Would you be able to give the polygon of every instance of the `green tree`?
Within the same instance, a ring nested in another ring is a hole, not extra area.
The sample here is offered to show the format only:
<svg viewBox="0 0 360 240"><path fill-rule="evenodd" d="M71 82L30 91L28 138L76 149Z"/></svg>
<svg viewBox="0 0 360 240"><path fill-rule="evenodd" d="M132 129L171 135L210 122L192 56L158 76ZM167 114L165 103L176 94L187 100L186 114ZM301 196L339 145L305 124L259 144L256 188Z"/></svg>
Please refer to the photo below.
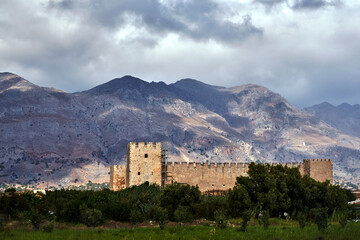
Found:
<svg viewBox="0 0 360 240"><path fill-rule="evenodd" d="M234 188L229 190L228 199L229 205L229 209L231 209L231 213L232 217L243 217L245 211L250 210L253 206L253 205L249 196L248 192L244 186L237 183L235 187Z"/></svg>
<svg viewBox="0 0 360 240"><path fill-rule="evenodd" d="M175 220L174 211L180 206L187 207L188 211L193 215L195 213L194 206L199 203L200 203L201 199L201 193L198 187L191 186L187 184L180 184L176 183L171 185L166 186L161 195L160 200L161 206L168 210L169 218L171 220Z"/></svg>

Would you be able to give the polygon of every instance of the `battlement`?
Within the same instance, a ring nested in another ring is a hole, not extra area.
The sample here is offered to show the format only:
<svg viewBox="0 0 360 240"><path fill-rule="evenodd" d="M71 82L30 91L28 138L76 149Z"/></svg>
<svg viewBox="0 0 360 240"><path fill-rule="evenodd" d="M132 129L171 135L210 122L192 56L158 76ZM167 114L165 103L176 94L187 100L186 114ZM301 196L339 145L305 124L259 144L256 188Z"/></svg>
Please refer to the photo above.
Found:
<svg viewBox="0 0 360 240"><path fill-rule="evenodd" d="M133 149L141 149L146 150L161 149L162 142L156 142L154 145L154 142L137 142L139 143L133 142L129 142L128 147L128 148Z"/></svg>
<svg viewBox="0 0 360 240"><path fill-rule="evenodd" d="M120 165L113 165L109 168L113 168L115 170L121 170L125 169L125 171L127 166L122 164Z"/></svg>
<svg viewBox="0 0 360 240"><path fill-rule="evenodd" d="M225 191L234 186L238 176L248 176L250 162L242 162L224 161L220 162L168 161L167 158L163 158L162 151L162 142L129 142L127 149L127 165L115 165L110 167L110 189L117 190L135 185L139 185L145 182L154 183L165 186L174 182L190 184L199 187L200 192L218 190ZM333 178L333 164L331 159L305 159L301 162L264 162L258 164L269 166L282 166L288 168L298 168L301 176L308 176L318 181L324 181L329 180L332 184Z"/></svg>
<svg viewBox="0 0 360 240"><path fill-rule="evenodd" d="M166 165L172 165L172 166L185 164L188 167L192 167L190 166L197 167L207 167L211 168L213 167L218 168L216 167L221 167L226 168L224 167L233 168L248 168L251 163L247 162L231 162L227 161L221 162L206 162L208 163L201 162L197 162L191 161L187 162L179 161L164 161L162 162ZM267 163L260 163L258 164L274 166L279 165L280 165L284 167L294 168L295 167L299 167L304 163L300 162L287 162L283 163L273 162L269 162Z"/></svg>
<svg viewBox="0 0 360 240"><path fill-rule="evenodd" d="M168 162L164 162L166 166L171 165L169 166L185 165L188 167L195 167L193 168L199 167L218 168L248 168L250 164L251 163L245 162L206 162L208 163L200 162L194 162L188 161L190 162L175 161L172 161Z"/></svg>
<svg viewBox="0 0 360 240"><path fill-rule="evenodd" d="M332 162L332 159L304 159L304 162Z"/></svg>

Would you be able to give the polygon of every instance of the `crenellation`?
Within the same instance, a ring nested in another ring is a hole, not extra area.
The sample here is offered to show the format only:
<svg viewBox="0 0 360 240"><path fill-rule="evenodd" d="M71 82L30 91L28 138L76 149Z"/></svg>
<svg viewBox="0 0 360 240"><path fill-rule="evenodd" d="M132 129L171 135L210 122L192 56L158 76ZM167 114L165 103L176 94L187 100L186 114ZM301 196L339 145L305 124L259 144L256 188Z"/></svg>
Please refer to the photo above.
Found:
<svg viewBox="0 0 360 240"><path fill-rule="evenodd" d="M150 183L157 183L163 187L174 182L185 183L199 187L200 191L218 190L223 191L233 187L238 176L248 176L250 162L233 162L229 161L200 163L191 161L186 162L180 161L171 161L169 168L168 161L162 159L162 149L160 141L155 143L151 142L146 143L142 142L136 143L131 141L127 147L127 161L126 165L115 165L110 167L110 188L113 190L118 190L135 185L139 185L146 181ZM259 164L272 166L281 165L285 167L292 168L297 167L302 176L308 175L318 181L333 180L333 167L331 159L306 159L302 162L288 162L282 163L272 162Z"/></svg>

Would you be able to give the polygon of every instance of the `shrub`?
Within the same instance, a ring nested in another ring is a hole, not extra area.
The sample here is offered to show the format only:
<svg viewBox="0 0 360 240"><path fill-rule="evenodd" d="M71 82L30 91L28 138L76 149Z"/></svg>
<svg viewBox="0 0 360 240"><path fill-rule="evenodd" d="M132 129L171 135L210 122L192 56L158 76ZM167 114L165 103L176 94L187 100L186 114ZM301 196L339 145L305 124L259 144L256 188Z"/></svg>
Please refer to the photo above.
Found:
<svg viewBox="0 0 360 240"><path fill-rule="evenodd" d="M83 223L89 227L95 227L99 225L103 222L102 214L100 210L96 209L88 209L88 208L86 209L81 211L82 224Z"/></svg>
<svg viewBox="0 0 360 240"><path fill-rule="evenodd" d="M40 225L43 219L43 216L41 215L37 209L32 209L26 213L27 217L30 221L34 229L39 229L40 227Z"/></svg>
<svg viewBox="0 0 360 240"><path fill-rule="evenodd" d="M155 206L153 209L154 219L159 225L160 229L163 230L167 221L168 217L167 210L158 206Z"/></svg>
<svg viewBox="0 0 360 240"><path fill-rule="evenodd" d="M241 231L245 232L247 228L248 222L250 221L251 217L251 210L245 210L244 212L243 210L242 216L242 220L240 228Z"/></svg>
<svg viewBox="0 0 360 240"><path fill-rule="evenodd" d="M259 215L259 221L260 225L262 225L264 229L268 229L270 222L269 224L269 220L270 216L269 211L265 210L263 211L261 211Z"/></svg>
<svg viewBox="0 0 360 240"><path fill-rule="evenodd" d="M54 223L52 222L50 222L48 223L42 227L43 232L47 232L48 233L53 232L54 228Z"/></svg>
<svg viewBox="0 0 360 240"><path fill-rule="evenodd" d="M315 222L319 230L321 231L327 228L328 224L328 215L327 210L328 212L328 208L324 207L326 208L317 208L315 211Z"/></svg>
<svg viewBox="0 0 360 240"><path fill-rule="evenodd" d="M184 206L178 206L174 213L175 220L178 222L192 222L193 218L190 207Z"/></svg>
<svg viewBox="0 0 360 240"><path fill-rule="evenodd" d="M349 211L348 210L344 210L339 216L339 222L342 228L346 228L344 227L346 226L349 215Z"/></svg>
<svg viewBox="0 0 360 240"><path fill-rule="evenodd" d="M135 224L140 223L142 223L144 220L144 218L140 211L137 209L133 209L132 211L131 209L130 216L130 222L135 225Z"/></svg>
<svg viewBox="0 0 360 240"><path fill-rule="evenodd" d="M224 211L219 209L214 212L214 215L217 228L218 226L221 230L222 229L226 228L227 224L227 219L225 213L224 215Z"/></svg>
<svg viewBox="0 0 360 240"><path fill-rule="evenodd" d="M7 193L15 193L16 191L16 189L14 188L8 188L4 191Z"/></svg>
<svg viewBox="0 0 360 240"><path fill-rule="evenodd" d="M299 223L299 226L302 230L306 225L306 214L302 212L299 212L297 215L297 219Z"/></svg>

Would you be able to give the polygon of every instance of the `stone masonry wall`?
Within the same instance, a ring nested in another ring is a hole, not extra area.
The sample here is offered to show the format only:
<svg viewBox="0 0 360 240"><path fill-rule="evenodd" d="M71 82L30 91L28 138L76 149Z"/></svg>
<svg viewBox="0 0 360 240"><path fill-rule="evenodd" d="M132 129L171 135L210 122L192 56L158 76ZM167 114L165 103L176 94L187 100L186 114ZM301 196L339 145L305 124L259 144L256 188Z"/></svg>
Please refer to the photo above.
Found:
<svg viewBox="0 0 360 240"><path fill-rule="evenodd" d="M161 186L167 185L176 182L198 186L201 192L215 190L227 190L235 185L237 176L247 176L249 163L236 163L230 162L203 164L199 163L173 162L162 162L162 146L158 141L155 145L151 142L146 144L142 142L137 143L131 142L128 144L127 165L116 165L111 167L110 172L110 188L113 190L118 190L135 185L139 185L147 181L150 183L155 183ZM330 180L333 184L333 167L331 159L306 159L301 163L279 163L284 166L291 167L298 167L301 175L307 175L318 181ZM272 163L273 165L277 165L277 163Z"/></svg>
<svg viewBox="0 0 360 240"><path fill-rule="evenodd" d="M249 163L225 163L215 164L217 163L205 164L203 165L199 163L183 163L175 162L167 165L167 175L166 184L171 184L172 182L185 183L191 185L198 186L200 191L219 190L227 190L235 185L236 179L239 176L247 176L248 169Z"/></svg>
<svg viewBox="0 0 360 240"><path fill-rule="evenodd" d="M127 164L126 183L128 187L135 185L139 185L145 182L161 184L161 154L162 146L160 142L158 142L154 145L152 142L146 143L140 142L137 144L133 142L128 143L127 158Z"/></svg>
<svg viewBox="0 0 360 240"><path fill-rule="evenodd" d="M126 178L127 166L125 165L115 165L110 167L110 189L117 191L126 188L127 184L126 183Z"/></svg>
<svg viewBox="0 0 360 240"><path fill-rule="evenodd" d="M305 159L304 162L305 175L307 175L316 180L322 182L329 180L332 185L333 183L333 164L331 159Z"/></svg>

